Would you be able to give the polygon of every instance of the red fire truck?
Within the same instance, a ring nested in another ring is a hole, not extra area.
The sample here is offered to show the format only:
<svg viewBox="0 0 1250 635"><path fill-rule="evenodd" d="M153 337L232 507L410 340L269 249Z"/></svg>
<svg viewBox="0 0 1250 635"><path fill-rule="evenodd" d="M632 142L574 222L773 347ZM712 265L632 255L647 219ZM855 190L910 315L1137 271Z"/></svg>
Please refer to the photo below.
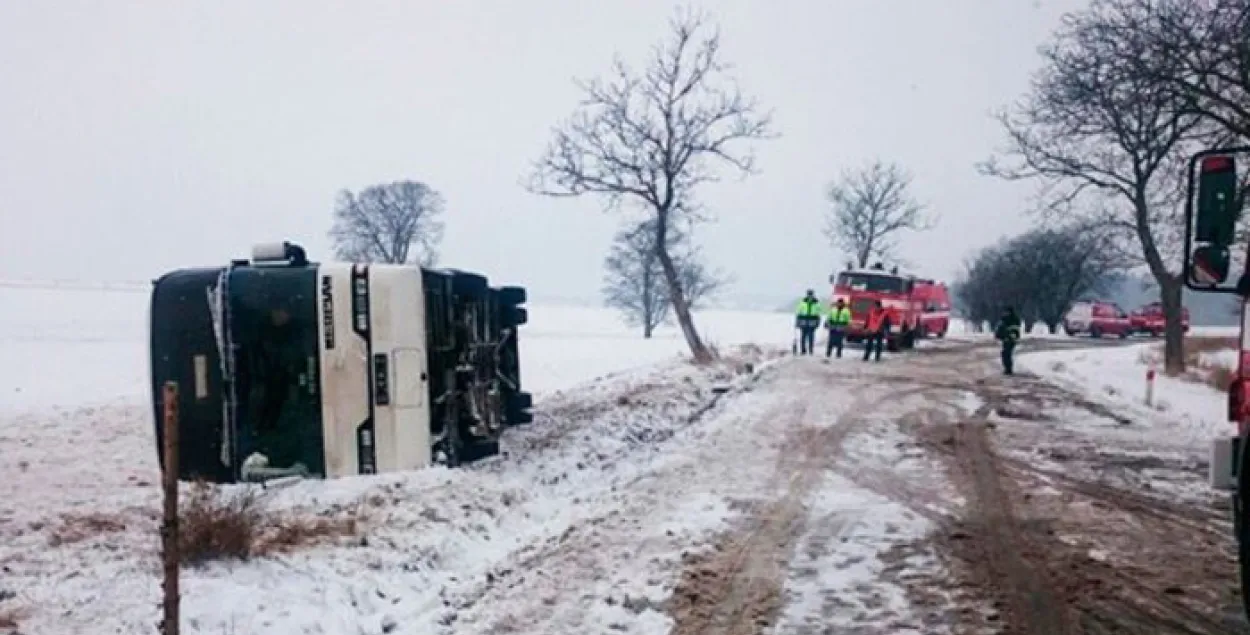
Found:
<svg viewBox="0 0 1250 635"><path fill-rule="evenodd" d="M887 342L888 349L894 351L913 348L917 339L932 335L943 337L949 328L950 299L945 285L929 279L921 279L898 273L897 267L888 271L879 263L868 269L849 268L830 277L834 287L832 301L845 300L851 312L852 320L847 332L847 342L861 342L865 337L867 316L872 306L879 300L887 312L891 326Z"/></svg>
<svg viewBox="0 0 1250 635"><path fill-rule="evenodd" d="M1192 156L1188 166L1185 217L1184 284L1191 291L1201 293L1220 293L1238 296L1241 304L1241 322L1239 342L1239 361L1235 377L1228 389L1227 416L1237 427L1213 441L1208 476L1212 487L1232 492L1233 530L1237 545L1243 612L1250 618L1250 470L1245 466L1250 465L1250 265L1243 259L1241 271L1233 271L1233 250L1241 251L1250 259L1250 245L1239 244L1239 222L1243 214L1245 173L1238 170L1234 155L1250 155L1250 147L1205 150Z"/></svg>

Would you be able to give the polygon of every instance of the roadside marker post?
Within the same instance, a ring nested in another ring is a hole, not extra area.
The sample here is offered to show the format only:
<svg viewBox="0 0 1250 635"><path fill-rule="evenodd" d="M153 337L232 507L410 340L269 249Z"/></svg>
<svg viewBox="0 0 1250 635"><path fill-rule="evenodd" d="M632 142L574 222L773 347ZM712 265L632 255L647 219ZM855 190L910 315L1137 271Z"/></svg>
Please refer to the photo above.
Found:
<svg viewBox="0 0 1250 635"><path fill-rule="evenodd" d="M1153 397L1156 372L1153 364L1151 364L1148 369L1146 375L1146 384L1145 403L1147 407L1153 407Z"/></svg>

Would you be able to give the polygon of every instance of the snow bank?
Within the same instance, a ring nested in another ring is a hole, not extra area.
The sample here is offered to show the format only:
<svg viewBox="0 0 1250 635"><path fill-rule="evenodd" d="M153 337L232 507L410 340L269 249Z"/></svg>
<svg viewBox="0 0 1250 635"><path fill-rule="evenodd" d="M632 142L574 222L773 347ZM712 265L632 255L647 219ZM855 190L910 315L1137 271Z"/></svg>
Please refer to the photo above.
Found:
<svg viewBox="0 0 1250 635"><path fill-rule="evenodd" d="M1152 434L1162 445L1177 445L1204 452L1211 438L1229 433L1230 425L1226 419L1226 395L1209 385L1190 378L1174 378L1156 373L1152 408L1146 405L1146 375L1151 361L1157 358L1157 342L1119 347L1104 347L1072 351L1052 351L1025 353L1019 358L1018 365L1021 369L1055 381L1076 391L1087 394L1092 401L1105 404L1147 424L1144 434ZM1220 361L1224 356L1216 355L1212 361Z"/></svg>

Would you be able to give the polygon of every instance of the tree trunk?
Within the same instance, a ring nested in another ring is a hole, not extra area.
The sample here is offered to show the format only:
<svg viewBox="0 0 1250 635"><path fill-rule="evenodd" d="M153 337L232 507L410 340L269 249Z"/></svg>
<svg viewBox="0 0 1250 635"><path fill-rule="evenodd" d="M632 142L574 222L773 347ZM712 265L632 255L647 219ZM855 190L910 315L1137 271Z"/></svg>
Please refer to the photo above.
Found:
<svg viewBox="0 0 1250 635"><path fill-rule="evenodd" d="M1047 326L1049 333L1053 335L1058 332L1059 324L1058 322L1047 322Z"/></svg>
<svg viewBox="0 0 1250 635"><path fill-rule="evenodd" d="M702 340L697 332L686 296L685 291L681 286L679 277L674 262L662 243L657 252L668 287L673 310L694 359L698 363L709 363L715 358Z"/></svg>
<svg viewBox="0 0 1250 635"><path fill-rule="evenodd" d="M1024 328L1023 333L1027 334L1032 332L1035 322L1031 320L1024 320Z"/></svg>
<svg viewBox="0 0 1250 635"><path fill-rule="evenodd" d="M1185 371L1184 347L1184 336L1182 320L1182 294L1183 284L1179 276L1169 276L1158 280L1160 287L1160 298L1163 310L1165 322L1165 341L1164 345L1165 371L1168 375L1176 375Z"/></svg>
<svg viewBox="0 0 1250 635"><path fill-rule="evenodd" d="M644 331L644 339L651 339L653 334L654 326L648 322L643 325Z"/></svg>

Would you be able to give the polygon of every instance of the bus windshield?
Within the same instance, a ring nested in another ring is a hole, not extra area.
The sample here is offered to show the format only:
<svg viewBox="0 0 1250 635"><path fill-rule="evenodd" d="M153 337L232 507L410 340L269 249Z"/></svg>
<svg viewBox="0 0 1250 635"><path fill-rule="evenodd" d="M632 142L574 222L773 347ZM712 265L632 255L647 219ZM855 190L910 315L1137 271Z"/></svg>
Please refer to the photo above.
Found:
<svg viewBox="0 0 1250 635"><path fill-rule="evenodd" d="M855 291L863 291L875 293L906 293L906 282L902 277L884 274L854 273L842 273L837 276L836 287L841 288L848 288Z"/></svg>

